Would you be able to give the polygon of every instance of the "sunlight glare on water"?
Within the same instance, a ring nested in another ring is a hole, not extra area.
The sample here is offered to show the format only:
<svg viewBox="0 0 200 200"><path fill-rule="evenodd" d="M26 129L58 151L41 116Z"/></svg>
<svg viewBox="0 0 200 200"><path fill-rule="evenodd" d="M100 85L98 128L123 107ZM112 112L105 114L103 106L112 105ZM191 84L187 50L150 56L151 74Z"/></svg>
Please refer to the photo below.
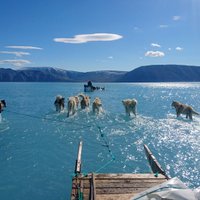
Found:
<svg viewBox="0 0 200 200"><path fill-rule="evenodd" d="M63 95L66 100L70 96L80 93L83 89L83 83L26 83L22 84L12 83L3 83L1 87L1 98L5 98L8 105L2 114L0 129L0 199L15 199L26 200L27 196L31 199L69 199L71 186L71 178L73 174L79 140L83 140L82 169L84 173L97 171L101 173L130 173L151 172L144 154L143 145L147 144L169 176L176 176L186 183L189 187L198 187L200 178L199 170L200 164L200 116L194 115L193 121L186 119L184 115L176 118L175 111L170 105L174 99L192 106L196 111L200 111L200 83L128 83L124 84L109 83L105 84L106 90L87 93L91 98L92 102L96 96L101 98L103 106L103 113L96 115L92 113L92 109L86 110L78 109L75 115L67 118L67 108L61 113L56 113L53 103L57 94ZM122 101L127 98L136 98L138 102L137 109L137 116L126 116ZM110 163L103 168L106 163Z"/></svg>

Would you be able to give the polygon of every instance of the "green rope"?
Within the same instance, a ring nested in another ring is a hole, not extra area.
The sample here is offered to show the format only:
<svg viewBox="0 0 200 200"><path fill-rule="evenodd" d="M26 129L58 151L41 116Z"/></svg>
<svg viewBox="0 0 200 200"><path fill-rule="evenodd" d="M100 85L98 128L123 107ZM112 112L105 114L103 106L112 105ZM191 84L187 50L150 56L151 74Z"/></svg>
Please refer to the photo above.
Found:
<svg viewBox="0 0 200 200"><path fill-rule="evenodd" d="M105 135L102 131L101 127L97 125L97 127L99 131L100 135L104 142L104 145L101 145L107 148L109 153L111 157L111 160L109 161L105 164L95 171L95 173L96 173L105 168L112 162L115 160L115 157L112 152L110 148L109 142L106 140Z"/></svg>
<svg viewBox="0 0 200 200"><path fill-rule="evenodd" d="M52 122L62 123L67 124L71 124L71 122L64 121L62 120L52 119L45 117L34 115L32 115L24 113L17 112L13 111L5 110L6 112L11 113L13 114L22 116L36 119L49 121ZM80 126L81 124L82 128L90 128L93 126L91 125L86 125L74 122L73 123L73 124L78 125ZM73 130L80 130L80 128L73 128Z"/></svg>
<svg viewBox="0 0 200 200"><path fill-rule="evenodd" d="M78 187L78 200L83 200L83 191L82 193L80 187Z"/></svg>
<svg viewBox="0 0 200 200"><path fill-rule="evenodd" d="M96 173L105 168L114 160L112 159L109 161L101 167L94 172Z"/></svg>
<svg viewBox="0 0 200 200"><path fill-rule="evenodd" d="M73 195L77 195L75 196L79 199L76 200L83 200L84 198L83 199L84 195L83 197L83 192L81 192L81 187L76 184L74 185L77 187L75 187L78 191L78 193ZM72 178L71 183L72 183L73 183L73 178L77 178L79 174L77 173L72 173L71 176ZM71 184L71 189L73 187L74 190L74 186Z"/></svg>
<svg viewBox="0 0 200 200"><path fill-rule="evenodd" d="M96 124L97 127L101 137L103 139L104 143L105 144L101 145L107 148L109 153L111 157L111 160L109 161L104 165L95 171L96 172L97 172L101 170L107 166L116 159L115 158L115 157L112 152L108 141L106 138L106 136L102 131L101 127ZM5 110L6 112L11 113L13 114L22 116L32 118L43 120L49 121L51 122L55 122L67 124L67 123L69 124L70 123L71 125L71 122L69 122L53 119L48 119L50 118L34 115L32 115L24 113L17 112L13 111ZM82 128L90 128L93 126L91 125L86 125L78 123L73 122L73 124L76 124L80 126L81 124ZM73 176L77 176L77 174L73 174ZM81 128L77 128L78 131ZM83 175L85 176L89 175L87 174ZM81 195L80 193L80 198L82 198ZM75 130L77 129L72 129Z"/></svg>
<svg viewBox="0 0 200 200"><path fill-rule="evenodd" d="M106 140L105 135L102 131L101 127L97 125L97 127L100 133L100 135L104 141L105 144L103 145L101 145L107 147L109 153L112 154L112 152L110 148L109 142Z"/></svg>

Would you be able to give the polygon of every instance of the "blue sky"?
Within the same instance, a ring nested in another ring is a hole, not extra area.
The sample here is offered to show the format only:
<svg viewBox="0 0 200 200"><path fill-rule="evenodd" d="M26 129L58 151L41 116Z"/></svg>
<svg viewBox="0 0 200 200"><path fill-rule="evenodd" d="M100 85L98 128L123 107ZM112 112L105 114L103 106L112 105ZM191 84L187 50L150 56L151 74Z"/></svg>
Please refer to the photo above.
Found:
<svg viewBox="0 0 200 200"><path fill-rule="evenodd" d="M55 67L69 70L82 71L109 70L118 70L129 71L140 66L155 64L176 64L195 65L200 66L200 0L0 0L0 67L17 69L23 67Z"/></svg>

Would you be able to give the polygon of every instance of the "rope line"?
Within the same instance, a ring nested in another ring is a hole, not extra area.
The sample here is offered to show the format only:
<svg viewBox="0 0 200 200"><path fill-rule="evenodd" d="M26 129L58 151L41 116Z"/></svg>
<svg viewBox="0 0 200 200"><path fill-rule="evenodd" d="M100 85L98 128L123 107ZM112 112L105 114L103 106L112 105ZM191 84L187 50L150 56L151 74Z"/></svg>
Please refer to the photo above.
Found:
<svg viewBox="0 0 200 200"><path fill-rule="evenodd" d="M112 159L105 164L95 171L95 173L96 173L105 168L112 162L115 160L115 157L112 152L108 141L106 137L105 136L105 135L102 131L101 127L97 125L97 127L99 131L100 135L103 140L105 144L101 145L107 148L108 150L109 155L110 153L111 158Z"/></svg>
<svg viewBox="0 0 200 200"><path fill-rule="evenodd" d="M101 145L107 147L109 152L111 152L110 145L109 147L109 142L106 140L104 136L106 135L104 134L103 134L100 126L97 126L98 129L101 137L104 141L105 144L103 145Z"/></svg>
<svg viewBox="0 0 200 200"><path fill-rule="evenodd" d="M71 124L71 122L64 121L55 119L52 119L45 117L34 115L32 115L24 113L16 112L15 111L3 110L9 113L11 113L17 115L28 117L36 119L44 120L52 122L56 122L66 124ZM81 126L80 125L84 128L90 128L93 126L91 125L86 125L74 122L72 123L76 125L77 125ZM79 129L81 128L76 128ZM72 129L75 130L77 129Z"/></svg>
<svg viewBox="0 0 200 200"><path fill-rule="evenodd" d="M69 124L71 125L71 122L64 121L55 119L51 119L46 117L36 116L38 115L32 115L24 113L17 112L15 111L5 110L6 112L11 113L17 115L28 117L36 119L49 121L52 122L56 122L60 123ZM104 143L105 144L101 145L107 148L109 153L112 154L110 147L109 142L106 140L105 135L102 131L101 127L100 126L96 124L97 127L101 137L103 139ZM78 128L73 128L73 130L80 130L80 126L83 128L90 128L94 126L90 125L87 125L79 123L74 122L72 123L79 126ZM113 158L113 155L112 156Z"/></svg>
<svg viewBox="0 0 200 200"><path fill-rule="evenodd" d="M112 159L106 163L94 172L97 173L101 170L105 168L112 162L113 162L113 159Z"/></svg>
<svg viewBox="0 0 200 200"><path fill-rule="evenodd" d="M105 134L102 131L101 127L95 123L96 126L104 143L104 144L100 145L102 146L106 148L107 148L108 152L111 157L111 160L109 161L105 164L95 171L96 172L98 172L107 166L116 159L115 158L115 157L112 152L110 146L108 139L107 139ZM38 115L32 115L24 113L17 112L15 111L5 110L6 112L11 113L13 114L22 116L36 119L49 121L51 122L55 122L67 124L71 124L71 122L63 121L55 119L51 119L46 117L36 116ZM72 123L79 126L79 128L73 128L73 130L80 130L80 125L83 128L90 128L94 126L90 125L86 125L74 122ZM87 173L86 174L87 176Z"/></svg>
<svg viewBox="0 0 200 200"><path fill-rule="evenodd" d="M4 112L11 113L13 114L22 116L36 119L49 121L52 122L56 122L65 124L69 124L71 125L72 123L68 121L66 121L54 119L49 118L44 116L43 118L43 116L33 115L25 113L19 113L21 112L12 111L7 109L5 110L4 111ZM87 125L75 122L76 121L73 121L73 125L82 126L80 127L86 128L90 128L94 126L90 125ZM109 125L109 127L116 127L116 125ZM73 130L76 130L81 128L73 128ZM99 127L98 124L97 127Z"/></svg>

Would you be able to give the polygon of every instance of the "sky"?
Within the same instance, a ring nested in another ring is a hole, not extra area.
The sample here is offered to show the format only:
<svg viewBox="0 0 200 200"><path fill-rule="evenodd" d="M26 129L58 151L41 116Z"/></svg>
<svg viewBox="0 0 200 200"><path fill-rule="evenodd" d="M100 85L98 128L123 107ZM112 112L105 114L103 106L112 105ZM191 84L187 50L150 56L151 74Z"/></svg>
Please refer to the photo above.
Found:
<svg viewBox="0 0 200 200"><path fill-rule="evenodd" d="M0 68L6 68L19 69L23 67L52 67L83 72L92 71L105 70L130 71L138 67L146 65L169 64L179 64L200 66L200 0L0 0Z"/></svg>

